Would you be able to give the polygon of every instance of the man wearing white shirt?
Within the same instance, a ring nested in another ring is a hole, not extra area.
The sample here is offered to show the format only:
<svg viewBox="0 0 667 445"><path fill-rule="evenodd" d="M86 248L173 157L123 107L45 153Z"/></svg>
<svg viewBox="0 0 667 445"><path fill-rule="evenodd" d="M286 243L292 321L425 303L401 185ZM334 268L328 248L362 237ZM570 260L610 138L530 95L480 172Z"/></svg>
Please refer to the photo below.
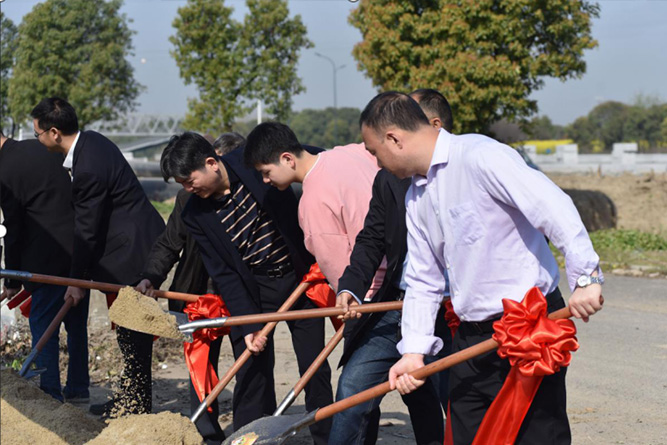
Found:
<svg viewBox="0 0 667 445"><path fill-rule="evenodd" d="M601 308L601 275L598 258L571 199L540 172L529 168L514 149L481 135L456 135L432 128L417 103L402 93L388 92L375 96L360 116L362 136L368 150L377 157L380 164L399 177L414 177L406 198L409 262L406 274L407 289L403 311L402 340L397 347L404 357L390 370L390 384L402 393L409 393L423 383L406 374L423 365L423 356L441 349L441 341L433 335L434 318L443 296L448 274L452 304L462 323L453 342L453 353L491 337L493 330L492 323L502 315L502 298L520 301L528 290L536 285L546 296L550 312L565 305L558 289L559 273L557 264L545 240L544 234L565 254L568 281L573 292L569 302L573 316L586 320ZM509 363L492 352L452 368L450 376L451 421L454 443L471 443L486 411L500 389L509 370ZM517 443L569 443L571 439L565 406L565 368L555 374L544 378L517 438Z"/></svg>

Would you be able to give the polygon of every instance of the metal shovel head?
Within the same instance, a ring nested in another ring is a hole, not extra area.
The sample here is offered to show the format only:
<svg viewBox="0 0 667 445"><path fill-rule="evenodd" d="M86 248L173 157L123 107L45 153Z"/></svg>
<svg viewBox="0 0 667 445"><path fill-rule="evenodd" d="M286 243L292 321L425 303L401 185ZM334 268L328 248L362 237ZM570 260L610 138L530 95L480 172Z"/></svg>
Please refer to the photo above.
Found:
<svg viewBox="0 0 667 445"><path fill-rule="evenodd" d="M310 413L291 415L265 417L254 421L248 424L235 432L222 443L225 445L272 445L282 444L287 440L295 435L301 429L315 422L315 416L316 410Z"/></svg>
<svg viewBox="0 0 667 445"><path fill-rule="evenodd" d="M37 349L33 349L29 355L26 358L20 371L19 372L19 376L24 378L29 379L33 378L41 374L46 371L46 368L41 368L31 367L39 352Z"/></svg>
<svg viewBox="0 0 667 445"><path fill-rule="evenodd" d="M180 326L189 322L187 314L181 312L169 311L167 312L176 318L177 325ZM183 335L185 342L192 343L193 341L193 334L194 330L183 330L179 328L179 330Z"/></svg>

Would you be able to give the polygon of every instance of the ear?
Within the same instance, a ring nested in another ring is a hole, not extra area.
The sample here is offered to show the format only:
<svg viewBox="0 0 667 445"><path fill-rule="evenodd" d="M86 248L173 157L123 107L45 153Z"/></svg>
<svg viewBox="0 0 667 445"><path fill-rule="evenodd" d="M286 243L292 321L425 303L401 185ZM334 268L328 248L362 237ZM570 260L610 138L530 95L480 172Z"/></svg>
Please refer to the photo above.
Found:
<svg viewBox="0 0 667 445"><path fill-rule="evenodd" d="M294 170L296 169L296 157L293 153L289 152L282 152L279 158L279 164L285 165Z"/></svg>
<svg viewBox="0 0 667 445"><path fill-rule="evenodd" d="M443 128L443 126L442 122L439 117L435 117L431 119L430 118L430 122L431 126L437 129Z"/></svg>
<svg viewBox="0 0 667 445"><path fill-rule="evenodd" d="M391 147L391 148L395 148L402 149L403 145L403 135L401 131L397 129L388 129L385 133L384 139L385 143Z"/></svg>
<svg viewBox="0 0 667 445"><path fill-rule="evenodd" d="M54 127L53 127L48 130L48 135L58 144L60 144L62 140L62 134L60 130L59 130Z"/></svg>
<svg viewBox="0 0 667 445"><path fill-rule="evenodd" d="M219 168L218 164L217 159L216 159L212 157L207 157L205 160L205 167L209 167L212 171L217 172Z"/></svg>

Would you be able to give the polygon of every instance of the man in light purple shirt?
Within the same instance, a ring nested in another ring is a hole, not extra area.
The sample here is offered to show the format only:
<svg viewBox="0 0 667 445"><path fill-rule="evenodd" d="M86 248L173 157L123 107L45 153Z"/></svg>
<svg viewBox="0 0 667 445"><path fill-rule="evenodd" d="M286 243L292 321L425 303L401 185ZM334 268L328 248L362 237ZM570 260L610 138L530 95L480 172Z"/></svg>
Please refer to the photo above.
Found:
<svg viewBox="0 0 667 445"><path fill-rule="evenodd" d="M366 149L377 157L379 164L401 178L413 176L412 184L406 196L409 262L406 274L407 289L403 311L402 340L397 347L404 357L390 370L390 384L403 394L411 392L423 383L406 374L423 365L423 356L441 349L441 341L433 335L434 320L445 290L448 274L452 304L462 323L453 342L452 353L490 338L493 332L492 323L502 315L502 298L520 301L531 287L536 286L546 295L550 312L564 306L558 287L559 277L558 266L545 240L544 235L565 255L567 275L572 294L569 303L573 315L585 321L601 308L601 275L598 258L572 201L542 173L529 168L514 149L481 135L456 135L432 128L417 103L407 95L391 92L378 95L368 104L360 119ZM450 376L451 419L454 442L458 444L471 443L486 411L500 389L509 369L509 363L492 352L452 368ZM565 407L565 368L557 373L544 378L515 443L569 443L571 439Z"/></svg>

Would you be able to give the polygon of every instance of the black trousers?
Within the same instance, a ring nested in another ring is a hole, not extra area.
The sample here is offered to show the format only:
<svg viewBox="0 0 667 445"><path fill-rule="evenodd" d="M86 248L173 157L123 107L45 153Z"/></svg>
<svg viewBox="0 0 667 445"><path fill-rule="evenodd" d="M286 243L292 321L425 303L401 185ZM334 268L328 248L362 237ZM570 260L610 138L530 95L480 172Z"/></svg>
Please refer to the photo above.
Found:
<svg viewBox="0 0 667 445"><path fill-rule="evenodd" d="M232 401L234 431L259 418L272 415L277 406L273 371L275 363L273 335L270 335L265 350L257 356L252 356L235 376L236 381ZM324 318L288 321L300 376L305 372L324 347ZM258 275L254 276L260 288L260 294L263 313L277 311L298 284L293 271L280 278L274 278ZM304 389L306 410L310 412L333 402L331 382L331 369L326 361L313 376ZM218 414L216 401L212 414L206 413L201 416L196 426L208 444L220 443L225 438L217 421ZM332 420L327 419L309 427L315 444L327 444ZM304 294L291 309L295 310L316 308L315 304ZM234 356L238 358L246 349L244 338L240 337L232 340ZM216 368L220 349L219 344L216 351L212 346L209 358ZM194 398L192 402L193 408L199 405L194 389L190 389Z"/></svg>
<svg viewBox="0 0 667 445"><path fill-rule="evenodd" d="M451 368L449 379L450 389L451 421L454 443L458 445L471 444L487 410L500 390L511 368L508 360L501 360L495 350ZM565 383L566 367L553 375L544 377L521 427L515 443L529 445L571 444L571 435L566 410L566 394ZM453 353L491 338L494 329L462 322L453 340ZM552 312L565 306L561 292L557 289L547 296L548 311Z"/></svg>

